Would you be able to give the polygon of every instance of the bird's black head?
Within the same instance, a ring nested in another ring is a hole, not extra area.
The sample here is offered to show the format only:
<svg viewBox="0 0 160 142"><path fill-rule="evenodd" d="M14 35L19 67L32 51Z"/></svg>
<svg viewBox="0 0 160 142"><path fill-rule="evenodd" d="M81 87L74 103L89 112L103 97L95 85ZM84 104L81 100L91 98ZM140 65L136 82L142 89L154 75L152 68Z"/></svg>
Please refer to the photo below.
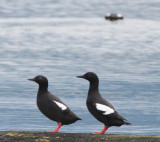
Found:
<svg viewBox="0 0 160 142"><path fill-rule="evenodd" d="M48 79L45 77L41 75L39 75L31 79L29 79L27 80L33 81L37 83L41 86L48 86Z"/></svg>
<svg viewBox="0 0 160 142"><path fill-rule="evenodd" d="M83 74L85 75L77 76L79 78L83 78L89 81L90 82L97 82L99 80L97 75L95 73L91 72L86 72L88 73Z"/></svg>

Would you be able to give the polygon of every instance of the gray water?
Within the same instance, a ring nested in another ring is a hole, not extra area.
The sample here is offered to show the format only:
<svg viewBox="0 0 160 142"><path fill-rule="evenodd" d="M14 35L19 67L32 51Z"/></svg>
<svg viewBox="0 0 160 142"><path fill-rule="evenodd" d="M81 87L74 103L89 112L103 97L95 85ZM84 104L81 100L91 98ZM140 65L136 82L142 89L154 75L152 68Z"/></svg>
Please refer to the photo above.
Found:
<svg viewBox="0 0 160 142"><path fill-rule="evenodd" d="M49 90L64 101L82 120L71 125L63 126L59 132L87 133L99 131L103 130L103 124L97 121L88 111L85 103L87 96L89 83L85 80L76 78L77 75L81 75L89 71L95 72L99 76L100 82L100 89L101 95L113 104L119 113L129 120L132 124L131 126L113 127L108 130L108 133L125 134L149 134L160 135L160 38L160 14L160 0L149 1L145 0L124 1L120 0L91 0L93 1L85 0L78 1L70 0L65 1L59 0L34 0L30 1L20 0L1 0L0 5L0 127L0 131L12 130L39 131L54 130L57 126L56 122L51 121L41 114L37 108L36 103L36 97L38 86L36 83L30 82L27 79L35 76L41 74L47 77L49 81ZM109 12L121 13L125 19L120 21L111 22L104 19L105 14Z"/></svg>

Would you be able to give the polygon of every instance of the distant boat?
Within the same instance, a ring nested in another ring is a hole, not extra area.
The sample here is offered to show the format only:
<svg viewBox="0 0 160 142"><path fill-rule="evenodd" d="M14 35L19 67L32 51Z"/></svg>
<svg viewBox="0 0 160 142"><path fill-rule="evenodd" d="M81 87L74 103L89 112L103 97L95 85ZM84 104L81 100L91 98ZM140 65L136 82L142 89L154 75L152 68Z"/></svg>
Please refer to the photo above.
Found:
<svg viewBox="0 0 160 142"><path fill-rule="evenodd" d="M110 21L115 20L123 19L123 16L120 14L118 14L108 13L105 17L106 20L112 20Z"/></svg>

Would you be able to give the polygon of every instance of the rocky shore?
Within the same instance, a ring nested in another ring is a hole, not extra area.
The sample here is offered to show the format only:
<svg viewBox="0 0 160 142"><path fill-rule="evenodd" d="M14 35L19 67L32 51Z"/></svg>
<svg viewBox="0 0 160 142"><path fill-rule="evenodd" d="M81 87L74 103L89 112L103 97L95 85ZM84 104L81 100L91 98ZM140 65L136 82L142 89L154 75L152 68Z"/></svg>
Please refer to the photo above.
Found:
<svg viewBox="0 0 160 142"><path fill-rule="evenodd" d="M3 131L5 132L0 132L0 142L160 142L160 136L140 135L118 135L110 134L98 135L94 135L85 133L50 133L40 132L22 131Z"/></svg>

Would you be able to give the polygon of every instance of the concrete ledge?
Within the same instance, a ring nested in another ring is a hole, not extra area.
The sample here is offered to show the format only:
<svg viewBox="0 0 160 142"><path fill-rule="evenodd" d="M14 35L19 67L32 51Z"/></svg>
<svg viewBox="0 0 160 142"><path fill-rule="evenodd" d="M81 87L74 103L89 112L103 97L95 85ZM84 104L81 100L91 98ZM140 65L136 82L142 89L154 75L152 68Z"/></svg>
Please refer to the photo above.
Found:
<svg viewBox="0 0 160 142"><path fill-rule="evenodd" d="M116 135L108 134L100 135L96 135L80 133L49 133L39 132L21 131L3 131L5 132L0 132L0 142L160 142L160 136L140 135Z"/></svg>

